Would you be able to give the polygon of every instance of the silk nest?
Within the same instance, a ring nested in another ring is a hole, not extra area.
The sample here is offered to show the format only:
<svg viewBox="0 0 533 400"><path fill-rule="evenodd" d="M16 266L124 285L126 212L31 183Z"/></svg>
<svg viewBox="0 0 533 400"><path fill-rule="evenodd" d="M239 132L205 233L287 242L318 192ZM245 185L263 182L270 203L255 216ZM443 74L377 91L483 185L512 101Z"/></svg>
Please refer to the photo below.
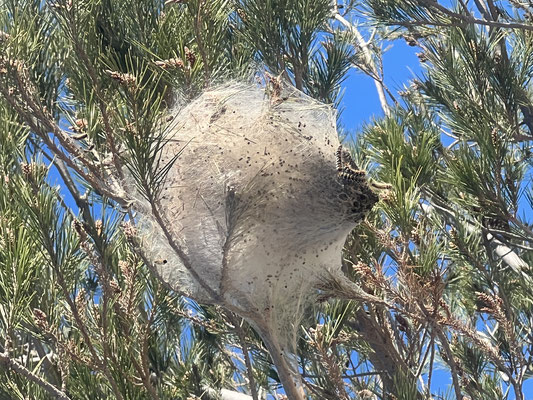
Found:
<svg viewBox="0 0 533 400"><path fill-rule="evenodd" d="M172 288L198 300L223 305L248 320L273 345L283 352L292 350L302 313L318 294L318 286L326 280L336 279L345 281L341 271L341 251L347 236L377 200L363 178L353 181L342 175L341 170L357 168L340 146L336 128L336 115L333 107L315 101L294 88L271 85L266 88L250 84L228 83L203 93L189 105L171 110L168 140L161 153L162 165L175 158L166 176L156 206L164 221L164 228L153 212L154 208L138 194L133 194L141 249L159 277Z"/></svg>

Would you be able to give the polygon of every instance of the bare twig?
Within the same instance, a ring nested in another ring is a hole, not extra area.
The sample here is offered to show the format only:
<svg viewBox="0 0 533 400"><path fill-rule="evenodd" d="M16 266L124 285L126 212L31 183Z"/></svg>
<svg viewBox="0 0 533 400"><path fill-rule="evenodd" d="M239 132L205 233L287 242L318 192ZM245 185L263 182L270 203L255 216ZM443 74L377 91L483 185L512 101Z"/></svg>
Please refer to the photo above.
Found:
<svg viewBox="0 0 533 400"><path fill-rule="evenodd" d="M490 21L493 19L492 18L488 9L487 8L486 4L485 4L480 0L474 0L474 4L475 3L477 8L483 17L486 21ZM465 8L465 11L467 11L467 8Z"/></svg>
<svg viewBox="0 0 533 400"><path fill-rule="evenodd" d="M259 398L253 374L253 370L245 335L241 325L237 317L232 315L228 313L226 314L233 325L235 333L236 333L240 343L242 352L244 356L249 384L249 385L253 400L259 400Z"/></svg>
<svg viewBox="0 0 533 400"><path fill-rule="evenodd" d="M430 343L429 345L431 348L430 365L429 363L428 378L427 386L428 398L431 393L431 386L433 373L434 365L435 348L434 339L434 334L432 330Z"/></svg>
<svg viewBox="0 0 533 400"><path fill-rule="evenodd" d="M296 365L292 364L290 359L288 359L286 353L268 327L258 325L257 327L271 357L273 362L276 367L278 374L284 390L290 400L304 400L306 397L301 376L298 371Z"/></svg>
<svg viewBox="0 0 533 400"><path fill-rule="evenodd" d="M390 110L385 93L385 88L382 77L379 75L379 71L373 58L372 53L369 47L369 42L366 42L357 28L337 12L334 17L334 18L347 28L356 38L357 45L362 51L364 56L365 62L371 70L370 76L373 78L383 112L386 116L390 116Z"/></svg>
<svg viewBox="0 0 533 400"><path fill-rule="evenodd" d="M458 377L459 373L459 367L457 363L449 345L447 337L444 334L439 327L434 327L434 328L448 360L448 364L450 365L452 379L456 400L463 400L462 392L460 386Z"/></svg>
<svg viewBox="0 0 533 400"><path fill-rule="evenodd" d="M12 370L28 379L42 388L55 399L64 400L70 400L70 398L63 392L41 378L26 368L15 360L11 358L5 353L0 353L0 364L8 369Z"/></svg>
<svg viewBox="0 0 533 400"><path fill-rule="evenodd" d="M209 61L207 53L205 49L202 37L202 23L203 25L202 16L203 8L206 4L204 0L200 0L197 4L198 9L195 17L194 26L196 42L201 56L204 70L205 78L204 84L207 85L209 81L210 74Z"/></svg>
<svg viewBox="0 0 533 400"><path fill-rule="evenodd" d="M203 279L194 268L186 254L181 247L176 241L175 236L170 229L171 229L172 224L167 221L164 215L160 210L161 208L157 200L151 195L151 190L146 184L144 190L149 194L149 201L152 213L158 224L162 230L169 244L187 270L200 286L205 290L212 301L222 305L225 303L221 296Z"/></svg>

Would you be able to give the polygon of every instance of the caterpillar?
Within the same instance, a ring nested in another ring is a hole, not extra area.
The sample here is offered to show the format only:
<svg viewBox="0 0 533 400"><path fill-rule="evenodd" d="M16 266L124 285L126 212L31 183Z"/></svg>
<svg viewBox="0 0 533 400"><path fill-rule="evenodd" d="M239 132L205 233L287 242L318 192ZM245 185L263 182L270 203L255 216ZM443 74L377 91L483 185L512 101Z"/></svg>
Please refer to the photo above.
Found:
<svg viewBox="0 0 533 400"><path fill-rule="evenodd" d="M365 171L359 169L357 165L353 160L349 152L343 149L342 145L337 148L336 154L336 167L338 174L340 178L347 181L360 182L364 181L366 175Z"/></svg>

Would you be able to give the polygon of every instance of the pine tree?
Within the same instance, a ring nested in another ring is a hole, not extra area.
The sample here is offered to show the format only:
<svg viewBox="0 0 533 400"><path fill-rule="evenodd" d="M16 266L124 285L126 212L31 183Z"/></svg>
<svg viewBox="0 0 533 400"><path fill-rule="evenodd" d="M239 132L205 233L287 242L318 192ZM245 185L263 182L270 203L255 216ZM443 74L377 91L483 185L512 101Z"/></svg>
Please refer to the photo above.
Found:
<svg viewBox="0 0 533 400"><path fill-rule="evenodd" d="M235 399L287 395L292 399L525 399L524 383L532 374L532 222L531 153L533 105L531 95L533 7L526 2L460 1L449 7L436 1L371 0L363 3L316 0L60 0L56 2L2 0L0 14L0 398ZM289 389L282 367L253 327L230 309L188 298L155 276L148 261L135 245L136 222L119 182L132 175L145 195L158 192L167 167L160 160L165 112L228 80L247 81L253 75L265 77L262 86L291 85L317 100L339 108L343 81L352 67L374 80L384 116L369 122L353 141L344 140L356 165L365 168L381 199L350 236L343 251L343 271L362 291L351 291L330 281L317 288L321 300L308 309L300 326L296 354L301 391ZM403 40L417 49L424 72L396 94L385 85L382 57L386 43ZM452 383L448 389L434 378L436 368L444 368Z"/></svg>

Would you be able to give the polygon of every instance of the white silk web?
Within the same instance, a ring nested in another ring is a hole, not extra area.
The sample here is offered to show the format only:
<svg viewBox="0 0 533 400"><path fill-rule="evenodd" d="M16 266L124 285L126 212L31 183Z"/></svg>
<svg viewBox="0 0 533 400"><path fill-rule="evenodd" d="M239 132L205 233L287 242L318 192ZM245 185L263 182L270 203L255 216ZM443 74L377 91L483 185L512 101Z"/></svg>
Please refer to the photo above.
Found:
<svg viewBox="0 0 533 400"><path fill-rule="evenodd" d="M172 287L199 300L223 304L240 314L256 327L268 344L284 354L292 352L302 311L317 294L316 286L326 277L341 277L341 251L346 237L376 200L363 178L356 182L349 182L339 178L339 161L335 156L339 147L334 110L294 89L266 93L264 89L246 84L230 83L203 93L198 99L181 109L172 110L171 137L161 153L164 162L181 153L168 172L159 201L158 207L166 222L166 235L145 200L135 200L133 207L137 212L142 249L162 279ZM188 263L183 262L169 242L168 233L183 251Z"/></svg>

